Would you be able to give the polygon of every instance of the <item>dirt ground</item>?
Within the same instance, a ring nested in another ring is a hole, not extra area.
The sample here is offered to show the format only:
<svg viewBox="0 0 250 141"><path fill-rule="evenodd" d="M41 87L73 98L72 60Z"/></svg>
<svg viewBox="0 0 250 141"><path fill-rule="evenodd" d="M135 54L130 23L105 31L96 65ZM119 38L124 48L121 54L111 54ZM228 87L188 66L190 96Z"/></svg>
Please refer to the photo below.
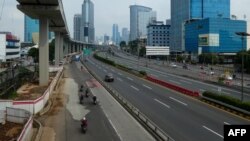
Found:
<svg viewBox="0 0 250 141"><path fill-rule="evenodd" d="M0 125L0 141L7 141L16 140L17 136L20 135L20 134L22 130L24 125L23 124L19 124L8 122L7 121L5 125Z"/></svg>
<svg viewBox="0 0 250 141"><path fill-rule="evenodd" d="M40 86L37 84L29 83L27 84L26 84L20 87L17 91L17 98L16 96L15 100L34 100L38 98L43 95L46 90L49 87L47 86ZM53 79L53 77L50 77L49 80L49 85Z"/></svg>

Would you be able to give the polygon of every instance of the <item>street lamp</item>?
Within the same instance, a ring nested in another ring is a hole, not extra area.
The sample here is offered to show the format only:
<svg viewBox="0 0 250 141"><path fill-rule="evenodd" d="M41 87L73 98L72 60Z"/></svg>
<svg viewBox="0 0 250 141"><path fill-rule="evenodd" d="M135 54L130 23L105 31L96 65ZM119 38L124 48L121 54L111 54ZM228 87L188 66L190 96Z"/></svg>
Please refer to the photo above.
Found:
<svg viewBox="0 0 250 141"><path fill-rule="evenodd" d="M250 36L250 34L249 34L245 32L235 32L236 35L241 36L242 44L242 56L241 60L242 58L241 71L241 76L242 80L241 84L242 82L241 93L241 102L243 102L244 88L243 82L244 82L243 78L244 72L243 73L244 67L244 58L243 54L244 48L243 43L244 45L244 37Z"/></svg>

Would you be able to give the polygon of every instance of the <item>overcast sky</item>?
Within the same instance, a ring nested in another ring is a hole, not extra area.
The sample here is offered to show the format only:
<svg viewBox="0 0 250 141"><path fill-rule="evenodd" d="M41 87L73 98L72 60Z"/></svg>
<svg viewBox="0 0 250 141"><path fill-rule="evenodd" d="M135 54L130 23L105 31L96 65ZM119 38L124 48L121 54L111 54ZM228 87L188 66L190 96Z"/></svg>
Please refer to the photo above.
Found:
<svg viewBox="0 0 250 141"><path fill-rule="evenodd" d="M92 0L95 6L95 24L96 36L102 36L106 33L111 36L112 24L116 23L119 25L119 29L121 32L121 28L125 27L129 28L129 5L137 4L150 7L157 12L157 16L158 20L164 21L170 18L170 0ZM16 8L17 3L16 0L5 0L4 8L3 6L4 0L0 0L0 31L9 31L19 36L23 41L24 27L24 15L18 10ZM77 13L81 13L81 6L84 0L62 0L63 2L65 12L68 26L72 38L73 35L73 16ZM250 4L250 0L231 0L231 15L233 14L237 16L239 19L243 19L245 13L247 18L246 20L250 21L250 10L249 6Z"/></svg>

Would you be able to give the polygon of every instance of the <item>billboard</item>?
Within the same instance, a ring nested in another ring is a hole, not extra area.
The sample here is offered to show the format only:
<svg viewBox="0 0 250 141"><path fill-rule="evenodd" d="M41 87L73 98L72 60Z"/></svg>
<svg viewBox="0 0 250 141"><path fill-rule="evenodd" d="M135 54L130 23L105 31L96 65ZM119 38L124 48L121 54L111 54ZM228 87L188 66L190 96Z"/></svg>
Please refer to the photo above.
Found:
<svg viewBox="0 0 250 141"><path fill-rule="evenodd" d="M169 53L170 51L169 52L169 47L163 46L146 46L146 56L158 56L160 55L163 56L171 54Z"/></svg>
<svg viewBox="0 0 250 141"><path fill-rule="evenodd" d="M198 43L199 41L199 46L217 46L218 48L219 44L219 34L201 34L199 35L199 39Z"/></svg>

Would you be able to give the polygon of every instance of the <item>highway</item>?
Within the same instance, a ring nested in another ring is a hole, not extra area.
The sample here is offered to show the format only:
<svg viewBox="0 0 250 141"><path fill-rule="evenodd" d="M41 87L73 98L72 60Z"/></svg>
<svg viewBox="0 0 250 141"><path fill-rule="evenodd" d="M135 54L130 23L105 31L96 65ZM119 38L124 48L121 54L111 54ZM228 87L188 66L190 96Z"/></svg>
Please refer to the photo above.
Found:
<svg viewBox="0 0 250 141"><path fill-rule="evenodd" d="M104 78L105 74L110 73L114 75L115 80L113 83L109 83L111 86L149 118L173 138L177 141L223 141L223 124L250 124L250 122L248 121L220 110L212 107L192 98L177 93L147 81L141 79L129 74L107 65L100 62L90 57L86 65L95 73L102 78Z"/></svg>
<svg viewBox="0 0 250 141"><path fill-rule="evenodd" d="M139 60L135 60L131 59L112 56L107 56L109 57L109 59L113 60L117 63L125 65L137 70L143 70L147 72L147 74L148 74L154 77L182 87L196 91L200 92L201 93L205 91L213 91L227 95L240 99L241 95L241 91L213 84L211 84L200 81L169 73L167 72L170 71L182 71L180 72L184 74L187 73L193 73L192 71L188 70L189 71L185 71L182 69L176 70L176 68L167 68L169 70L166 70L166 68L159 67L154 66L153 69L151 66L145 67L146 66L141 63L136 62ZM250 95L246 93L244 93L244 101L250 101ZM103 52L99 54L104 57L106 56ZM195 74L194 72L194 75L198 75L197 73Z"/></svg>

